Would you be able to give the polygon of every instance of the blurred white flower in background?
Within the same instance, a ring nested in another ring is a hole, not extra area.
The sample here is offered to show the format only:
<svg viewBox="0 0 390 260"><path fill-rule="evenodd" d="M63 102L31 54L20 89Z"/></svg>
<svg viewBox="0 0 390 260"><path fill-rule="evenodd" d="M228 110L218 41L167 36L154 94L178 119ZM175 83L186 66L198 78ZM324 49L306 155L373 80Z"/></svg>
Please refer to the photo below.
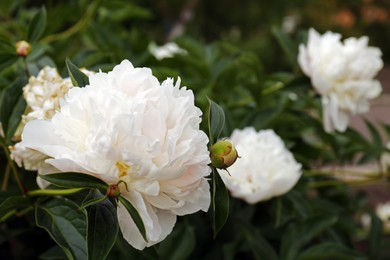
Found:
<svg viewBox="0 0 390 260"><path fill-rule="evenodd" d="M291 152L287 149L279 136L272 130L263 130L258 132L252 127L248 127L241 130L235 129L230 139L234 143L240 157L237 160L229 169L229 173L223 170L218 170L225 184L233 197L240 198L251 204L270 199L270 198L281 195L289 191L297 182L301 175L301 164L296 162Z"/></svg>
<svg viewBox="0 0 390 260"><path fill-rule="evenodd" d="M194 105L194 96L192 91L180 86L180 80L174 85L172 79L167 79L161 85L148 68L134 68L130 61L125 60L110 72L106 73L101 72L89 77L90 84L83 88L73 87L65 97L60 109L51 120L36 120L28 122L22 135L22 145L40 152L50 157L46 162L56 168L58 172L77 172L93 175L111 185L124 181L119 186L121 194L134 205L143 220L148 241L145 241L125 207L119 202L117 211L120 228L125 239L135 248L142 249L162 241L172 230L175 224L177 215L191 214L200 210L207 211L210 204L209 185L205 177L210 174L210 159L207 147L208 139L205 133L199 129L202 111ZM48 174L53 173L42 168L40 174Z"/></svg>
<svg viewBox="0 0 390 260"><path fill-rule="evenodd" d="M386 171L390 170L390 152L384 152L381 156L380 160L381 168L383 171L388 172ZM388 142L386 146L386 148L390 150L390 142Z"/></svg>
<svg viewBox="0 0 390 260"><path fill-rule="evenodd" d="M380 220L382 221L383 225L383 231L388 234L390 233L390 202L385 202L387 203L381 203L377 205L375 209L375 213ZM369 229L370 229L371 225L371 216L366 213L361 216L361 222L364 228Z"/></svg>
<svg viewBox="0 0 390 260"><path fill-rule="evenodd" d="M186 55L187 51L181 48L174 42L169 42L165 44L162 46L158 46L153 42L152 41L149 45L149 51L157 60L161 60L167 58L171 58L175 56L176 55Z"/></svg>
<svg viewBox="0 0 390 260"><path fill-rule="evenodd" d="M328 132L332 132L336 130L341 132L347 129L349 118L349 113L357 114L369 111L369 100L378 97L382 90L380 82L373 79L383 66L380 49L368 46L368 37L354 38L349 38L341 42L341 34L330 32L321 35L313 29L309 29L308 41L306 45L301 44L299 47L298 61L304 73L310 77L312 85L315 89L322 97L324 129Z"/></svg>
<svg viewBox="0 0 390 260"><path fill-rule="evenodd" d="M383 228L386 233L390 233L390 202L385 202L387 203L378 204L376 208L376 213L378 217L382 220L383 224Z"/></svg>

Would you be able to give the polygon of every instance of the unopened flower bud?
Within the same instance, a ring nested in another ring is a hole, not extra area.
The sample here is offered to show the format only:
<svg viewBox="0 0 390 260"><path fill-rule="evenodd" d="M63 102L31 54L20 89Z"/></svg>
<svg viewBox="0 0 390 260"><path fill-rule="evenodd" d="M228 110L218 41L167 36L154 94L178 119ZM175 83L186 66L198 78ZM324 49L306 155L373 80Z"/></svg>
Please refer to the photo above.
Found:
<svg viewBox="0 0 390 260"><path fill-rule="evenodd" d="M210 150L210 155L211 161L213 166L220 169L225 169L232 165L236 160L238 156L238 155L237 151L232 143L228 141L224 140L223 141L219 141L212 146Z"/></svg>
<svg viewBox="0 0 390 260"><path fill-rule="evenodd" d="M120 196L120 190L118 186L119 185L110 185L107 189L107 193L106 193L108 197L112 198L116 198Z"/></svg>
<svg viewBox="0 0 390 260"><path fill-rule="evenodd" d="M24 41L18 41L16 44L16 51L18 55L22 57L26 57L31 51L32 47L31 46L28 42L23 40Z"/></svg>

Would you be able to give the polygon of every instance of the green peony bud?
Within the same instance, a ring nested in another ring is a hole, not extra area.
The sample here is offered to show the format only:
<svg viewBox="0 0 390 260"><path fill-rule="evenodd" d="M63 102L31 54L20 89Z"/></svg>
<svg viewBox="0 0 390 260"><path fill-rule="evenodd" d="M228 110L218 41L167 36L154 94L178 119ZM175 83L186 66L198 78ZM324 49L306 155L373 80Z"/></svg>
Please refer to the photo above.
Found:
<svg viewBox="0 0 390 260"><path fill-rule="evenodd" d="M15 48L16 46L16 51L18 55L22 57L26 57L31 51L32 47L31 46L28 42L23 40L24 41L19 41L17 42Z"/></svg>
<svg viewBox="0 0 390 260"><path fill-rule="evenodd" d="M219 141L213 145L210 149L210 156L212 163L213 166L220 169L225 169L231 166L236 160L238 156L237 150L236 150L234 146L231 142L224 140L223 141Z"/></svg>
<svg viewBox="0 0 390 260"><path fill-rule="evenodd" d="M119 185L110 185L107 189L107 193L106 193L108 197L112 198L116 198L120 196L120 190L118 186Z"/></svg>

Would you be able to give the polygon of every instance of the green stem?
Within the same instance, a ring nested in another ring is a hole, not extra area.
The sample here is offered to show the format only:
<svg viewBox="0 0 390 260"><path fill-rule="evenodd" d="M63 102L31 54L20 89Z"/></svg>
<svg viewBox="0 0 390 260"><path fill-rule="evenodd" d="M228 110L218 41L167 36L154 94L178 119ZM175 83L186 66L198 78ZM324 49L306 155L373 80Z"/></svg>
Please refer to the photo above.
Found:
<svg viewBox="0 0 390 260"><path fill-rule="evenodd" d="M79 192L85 189L83 188L73 188L71 189L43 189L35 190L28 192L28 195L33 197L34 196L58 196L71 195Z"/></svg>
<svg viewBox="0 0 390 260"><path fill-rule="evenodd" d="M89 22L97 9L99 1L94 1L88 8L85 14L82 19L79 20L76 24L64 31L56 34L49 35L41 40L42 43L48 44L51 42L69 38L71 35L75 34L83 29Z"/></svg>
<svg viewBox="0 0 390 260"><path fill-rule="evenodd" d="M4 176L1 187L1 191L5 191L7 190L10 174L10 165L11 164L7 163Z"/></svg>
<svg viewBox="0 0 390 260"><path fill-rule="evenodd" d="M14 162L11 158L10 155L9 151L6 145L2 144L4 152L5 152L8 162L11 168L12 172L19 187L19 188L24 195L26 195L27 191L27 190L24 185L20 177Z"/></svg>
<svg viewBox="0 0 390 260"><path fill-rule="evenodd" d="M267 88L262 91L261 92L261 96L265 96L273 93L285 87L285 84L281 82L276 82L275 84L270 87Z"/></svg>

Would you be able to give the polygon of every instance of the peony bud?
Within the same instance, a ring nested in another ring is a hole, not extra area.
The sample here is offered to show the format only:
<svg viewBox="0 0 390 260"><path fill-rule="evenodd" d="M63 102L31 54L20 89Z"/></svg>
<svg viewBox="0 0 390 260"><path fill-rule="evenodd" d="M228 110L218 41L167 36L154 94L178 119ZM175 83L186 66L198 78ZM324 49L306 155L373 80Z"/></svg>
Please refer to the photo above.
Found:
<svg viewBox="0 0 390 260"><path fill-rule="evenodd" d="M238 156L238 155L237 151L232 143L228 141L224 140L225 141L219 141L212 146L210 150L210 156L212 163L213 166L220 169L225 169L232 165L236 160Z"/></svg>
<svg viewBox="0 0 390 260"><path fill-rule="evenodd" d="M16 51L18 55L22 57L26 57L31 51L32 47L31 46L28 42L23 40L24 41L18 41L16 44Z"/></svg>
<svg viewBox="0 0 390 260"><path fill-rule="evenodd" d="M120 190L118 186L119 185L110 185L107 189L107 193L106 193L108 197L112 198L116 198L120 196Z"/></svg>

